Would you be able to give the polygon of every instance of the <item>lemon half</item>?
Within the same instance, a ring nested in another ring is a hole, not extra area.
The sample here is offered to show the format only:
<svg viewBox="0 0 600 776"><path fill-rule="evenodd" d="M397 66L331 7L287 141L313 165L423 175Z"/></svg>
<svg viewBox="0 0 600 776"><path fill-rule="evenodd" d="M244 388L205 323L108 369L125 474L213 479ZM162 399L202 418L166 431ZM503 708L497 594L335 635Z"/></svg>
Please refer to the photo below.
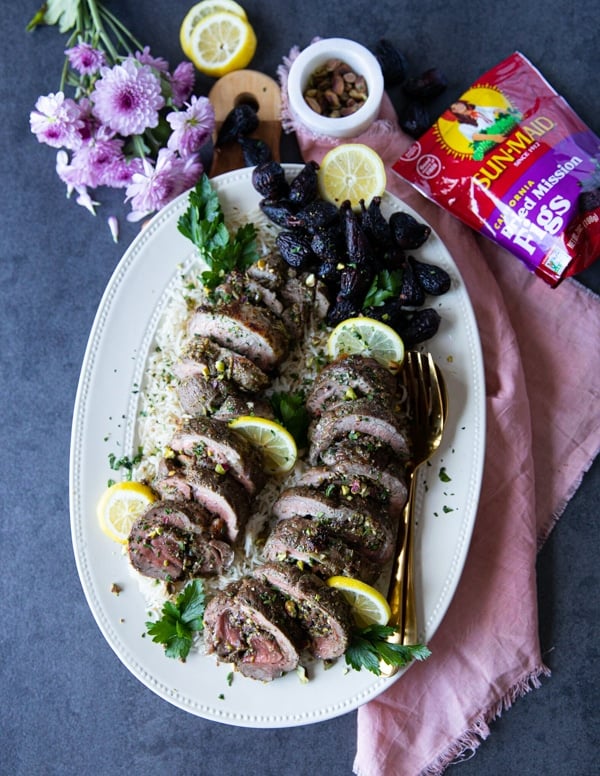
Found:
<svg viewBox="0 0 600 776"><path fill-rule="evenodd" d="M256 50L257 40L254 30L247 20L235 14L225 11L217 11L200 19L191 31L188 55L198 70L207 75L217 78L233 71L245 68L251 61Z"/></svg>
<svg viewBox="0 0 600 776"><path fill-rule="evenodd" d="M384 596L375 588L355 578L340 576L333 576L326 581L329 586L339 590L350 605L356 624L360 627L366 627L373 624L386 625L390 619L391 611L388 603Z"/></svg>
<svg viewBox="0 0 600 776"><path fill-rule="evenodd" d="M179 34L181 47L184 53L191 58L191 46L190 44L192 32L200 20L213 13L225 11L238 16L243 19L247 19L246 13L242 6L232 0L202 0L191 7L187 13L181 25Z"/></svg>
<svg viewBox="0 0 600 776"><path fill-rule="evenodd" d="M389 326L377 320L366 317L356 317L347 319L338 324L329 336L327 343L327 349L329 357L334 359L344 355L361 355L373 358L392 371L397 372L403 363L405 350L403 341L396 331Z"/></svg>
<svg viewBox="0 0 600 776"><path fill-rule="evenodd" d="M322 161L318 173L319 189L323 198L338 206L346 200L350 200L352 207L358 209L362 198L368 206L374 196L382 196L385 191L387 179L384 165L380 156L372 149L364 144L348 143L336 146L326 153Z"/></svg>
<svg viewBox="0 0 600 776"><path fill-rule="evenodd" d="M124 481L115 484L106 489L99 501L97 507L97 515L101 528L106 535L114 541L123 544L127 542L131 528L136 519L146 511L150 505L156 501L156 496L150 487L138 482L130 481Z"/></svg>
<svg viewBox="0 0 600 776"><path fill-rule="evenodd" d="M265 464L265 470L271 474L278 474L288 472L294 467L297 457L297 449L295 441L289 432L282 426L274 421L254 416L241 416L229 422L229 427L242 435L262 452Z"/></svg>

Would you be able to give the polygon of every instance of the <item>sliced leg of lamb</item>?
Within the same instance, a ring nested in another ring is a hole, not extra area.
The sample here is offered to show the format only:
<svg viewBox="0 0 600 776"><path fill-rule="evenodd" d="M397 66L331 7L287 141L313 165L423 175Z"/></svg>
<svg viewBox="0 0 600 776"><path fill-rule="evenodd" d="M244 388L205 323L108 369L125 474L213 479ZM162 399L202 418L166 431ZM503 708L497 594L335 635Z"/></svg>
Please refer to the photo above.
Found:
<svg viewBox="0 0 600 776"><path fill-rule="evenodd" d="M307 398L306 405L309 412L316 416L342 402L358 398L376 398L384 402L392 402L397 390L396 376L374 359L357 355L350 355L333 361L324 367L317 376Z"/></svg>
<svg viewBox="0 0 600 776"><path fill-rule="evenodd" d="M311 443L309 454L309 462L313 465L319 463L321 453L338 440L346 439L355 440L364 434L379 440L389 446L400 459L405 460L409 455L408 436L404 428L405 420L386 406L371 399L364 398L345 402L333 409L325 412L309 427L309 436Z"/></svg>
<svg viewBox="0 0 600 776"><path fill-rule="evenodd" d="M321 659L334 659L344 654L349 643L353 625L353 618L350 608L339 590L330 587L319 577L309 571L302 571L296 566L280 562L264 564L256 570L255 576L265 580L286 598L285 608L289 615L298 622L308 638L308 649L314 657Z"/></svg>
<svg viewBox="0 0 600 776"><path fill-rule="evenodd" d="M381 571L380 565L376 564L338 537L330 533L325 525L317 523L306 517L295 517L278 522L266 540L263 552L267 560L292 562L308 569L324 579L336 575L355 577L371 584L376 580Z"/></svg>
<svg viewBox="0 0 600 776"><path fill-rule="evenodd" d="M284 490L273 505L272 512L280 521L296 517L308 517L318 524L325 526L330 533L342 539L371 561L382 564L388 561L392 556L395 544L395 533L392 527L386 505L356 494L340 499L329 497L317 489L304 486L295 486Z"/></svg>
<svg viewBox="0 0 600 776"><path fill-rule="evenodd" d="M131 563L144 576L170 581L176 581L194 577L217 575L230 566L233 560L233 551L226 541L220 522L197 504L163 500L154 504L136 520L129 534L128 552Z"/></svg>
<svg viewBox="0 0 600 776"><path fill-rule="evenodd" d="M266 372L272 371L288 354L289 339L285 326L279 318L267 309L238 301L212 307L205 304L197 308L190 320L188 332L192 337L198 335L211 338L220 345L228 348L248 358Z"/></svg>
<svg viewBox="0 0 600 776"><path fill-rule="evenodd" d="M271 587L259 579L246 577L229 585L213 597L207 605L204 616L204 635L208 652L216 654L219 659L234 664L244 676L264 681L270 681L296 668L300 662L295 640L298 636L297 627L287 614L284 605L284 599Z"/></svg>
<svg viewBox="0 0 600 776"><path fill-rule="evenodd" d="M198 465L213 469L217 467L228 472L243 485L250 495L253 495L263 487L266 480L260 457L250 442L228 426L226 421L205 417L196 417L181 423L170 441L170 447L176 452L195 457Z"/></svg>

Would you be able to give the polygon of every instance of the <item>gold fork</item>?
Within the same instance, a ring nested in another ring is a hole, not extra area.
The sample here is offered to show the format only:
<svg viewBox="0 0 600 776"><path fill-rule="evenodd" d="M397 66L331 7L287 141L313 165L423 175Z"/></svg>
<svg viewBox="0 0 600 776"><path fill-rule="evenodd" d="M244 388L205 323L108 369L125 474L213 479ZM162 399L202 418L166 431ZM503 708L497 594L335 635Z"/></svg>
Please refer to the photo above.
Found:
<svg viewBox="0 0 600 776"><path fill-rule="evenodd" d="M391 643L413 645L417 643L418 629L414 577L414 532L417 473L420 466L428 461L440 445L447 414L447 399L444 379L431 354L424 354L414 351L407 351L405 358L403 373L412 425L411 445L411 455L406 467L409 487L407 500L398 533L397 546L387 598L391 609L389 625L397 629L388 639ZM381 675L393 676L399 669L382 661L380 665Z"/></svg>

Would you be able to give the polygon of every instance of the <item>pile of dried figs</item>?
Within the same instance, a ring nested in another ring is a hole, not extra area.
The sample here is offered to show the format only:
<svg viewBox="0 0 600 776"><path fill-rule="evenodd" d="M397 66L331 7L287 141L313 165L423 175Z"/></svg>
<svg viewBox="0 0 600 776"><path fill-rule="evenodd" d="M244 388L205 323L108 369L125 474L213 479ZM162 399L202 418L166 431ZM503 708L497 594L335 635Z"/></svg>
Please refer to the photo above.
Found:
<svg viewBox="0 0 600 776"><path fill-rule="evenodd" d="M257 165L252 174L252 184L261 197L260 208L269 219L281 228L276 240L282 259L300 273L311 273L326 284L330 300L327 321L332 326L350 317L365 315L383 321L394 328L409 347L432 337L438 330L441 318L436 310L424 306L428 296L437 296L448 292L452 278L440 267L419 261L411 252L421 247L429 237L431 229L406 212L397 210L387 219L381 209L381 198L375 196L368 205L362 200L359 212L355 212L348 201L338 207L320 197L318 185L318 165L310 160L291 181L287 180L283 166L272 160Z"/></svg>

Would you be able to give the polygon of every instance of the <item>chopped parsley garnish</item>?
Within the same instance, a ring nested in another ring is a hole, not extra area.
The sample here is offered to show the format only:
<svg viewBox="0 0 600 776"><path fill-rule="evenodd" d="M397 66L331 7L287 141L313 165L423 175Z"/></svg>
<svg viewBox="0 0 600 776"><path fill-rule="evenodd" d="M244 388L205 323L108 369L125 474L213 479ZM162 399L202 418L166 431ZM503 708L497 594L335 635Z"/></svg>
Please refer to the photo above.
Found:
<svg viewBox="0 0 600 776"><path fill-rule="evenodd" d="M449 482L451 481L451 477L447 474L445 467L441 467L439 473L439 479L443 482Z"/></svg>
<svg viewBox="0 0 600 776"><path fill-rule="evenodd" d="M108 456L109 465L112 470L117 471L124 468L126 472L126 479L131 481L133 467L141 462L143 455L143 448L139 447L136 455L131 458L129 456L125 456L118 458L114 453L110 453Z"/></svg>
<svg viewBox="0 0 600 776"><path fill-rule="evenodd" d="M270 402L277 420L287 429L294 439L298 447L303 449L307 444L307 432L310 420L305 404L304 394L302 392L292 393L279 392L271 395Z"/></svg>
<svg viewBox="0 0 600 776"><path fill-rule="evenodd" d="M201 258L207 263L209 269L202 273L202 283L209 289L214 289L228 273L235 269L245 270L258 259L256 244L256 230L253 224L245 224L238 229L234 237L231 236L224 222L224 216L217 194L214 189L205 173L189 195L189 207L179 218L177 225L179 231L197 247Z"/></svg>
<svg viewBox="0 0 600 776"><path fill-rule="evenodd" d="M346 663L355 670L367 669L378 676L381 675L380 660L391 666L405 667L414 659L421 661L427 659L432 652L424 645L404 645L391 643L386 639L395 632L395 628L389 626L375 625L355 630L352 636L350 645L345 653Z"/></svg>
<svg viewBox="0 0 600 776"><path fill-rule="evenodd" d="M174 603L167 600L163 605L160 619L146 622L147 633L153 637L152 642L164 644L166 656L173 658L180 658L183 662L189 653L195 633L203 630L203 618L205 607L205 595L202 581L196 579L186 586Z"/></svg>

